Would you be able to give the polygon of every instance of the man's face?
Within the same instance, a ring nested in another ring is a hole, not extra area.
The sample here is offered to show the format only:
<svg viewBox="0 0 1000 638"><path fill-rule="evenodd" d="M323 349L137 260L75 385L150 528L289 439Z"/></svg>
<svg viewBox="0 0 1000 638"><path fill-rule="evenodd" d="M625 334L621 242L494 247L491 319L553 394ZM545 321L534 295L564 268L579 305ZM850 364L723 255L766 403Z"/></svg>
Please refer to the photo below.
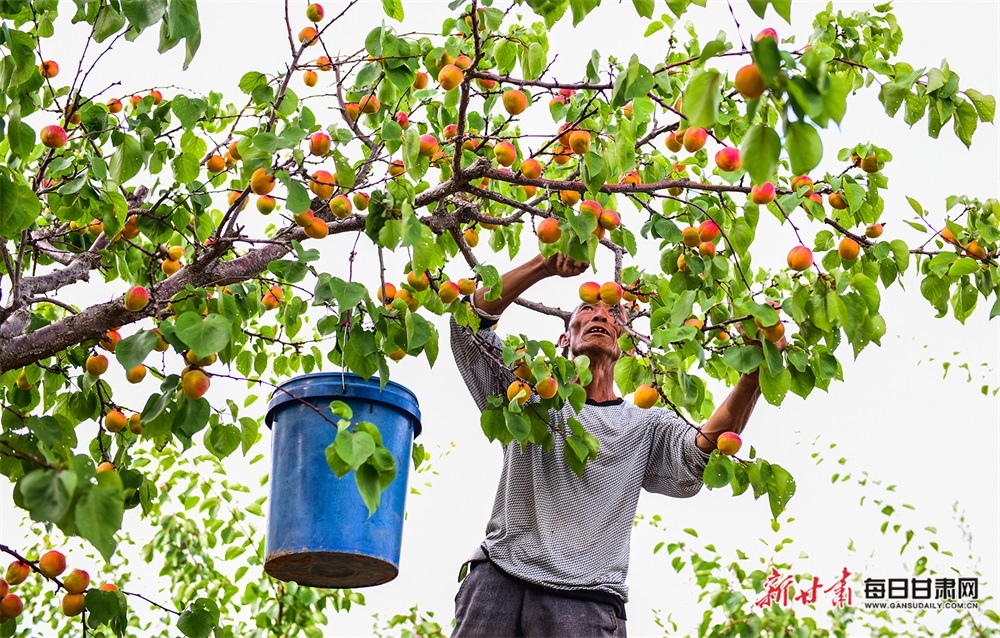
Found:
<svg viewBox="0 0 1000 638"><path fill-rule="evenodd" d="M571 356L588 355L592 361L606 359L612 363L617 362L621 355L618 340L622 333L622 328L616 320L616 316L621 317L621 305L611 306L603 302L582 303L573 312L567 332L560 337L560 345L569 348Z"/></svg>

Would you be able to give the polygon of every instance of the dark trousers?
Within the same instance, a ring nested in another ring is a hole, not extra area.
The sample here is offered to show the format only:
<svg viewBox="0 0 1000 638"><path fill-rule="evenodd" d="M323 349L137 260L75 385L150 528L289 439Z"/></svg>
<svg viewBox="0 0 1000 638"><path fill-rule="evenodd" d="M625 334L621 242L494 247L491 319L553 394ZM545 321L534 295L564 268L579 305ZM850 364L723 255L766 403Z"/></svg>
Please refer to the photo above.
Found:
<svg viewBox="0 0 1000 638"><path fill-rule="evenodd" d="M610 604L564 597L528 586L503 574L487 561L477 563L462 582L456 597L456 626L451 638L552 638L556 637L579 638L626 638L626 622L617 616L614 607Z"/></svg>

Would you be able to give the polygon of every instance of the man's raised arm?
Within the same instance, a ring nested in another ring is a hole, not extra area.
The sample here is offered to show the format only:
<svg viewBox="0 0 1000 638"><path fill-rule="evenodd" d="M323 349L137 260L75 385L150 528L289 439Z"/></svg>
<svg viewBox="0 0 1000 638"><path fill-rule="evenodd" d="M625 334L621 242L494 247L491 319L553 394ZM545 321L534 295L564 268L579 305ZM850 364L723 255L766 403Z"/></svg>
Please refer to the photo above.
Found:
<svg viewBox="0 0 1000 638"><path fill-rule="evenodd" d="M527 262L509 271L502 276L502 292L500 297L490 301L484 300L488 289L478 288L473 295L473 304L483 315L498 316L523 293L534 284L550 276L570 277L580 274L586 270L588 264L575 261L559 253L547 259L539 254Z"/></svg>

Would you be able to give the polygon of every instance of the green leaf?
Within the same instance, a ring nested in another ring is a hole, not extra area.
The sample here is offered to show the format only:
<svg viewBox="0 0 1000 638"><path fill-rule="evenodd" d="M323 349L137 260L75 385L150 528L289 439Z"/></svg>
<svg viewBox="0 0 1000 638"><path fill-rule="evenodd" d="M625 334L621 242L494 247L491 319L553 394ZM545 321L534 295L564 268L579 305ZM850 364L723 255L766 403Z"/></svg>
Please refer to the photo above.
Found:
<svg viewBox="0 0 1000 638"><path fill-rule="evenodd" d="M334 442L336 452L347 465L356 471L371 456L375 448L375 441L369 433L362 431L352 431L344 429L339 432Z"/></svg>
<svg viewBox="0 0 1000 638"><path fill-rule="evenodd" d="M229 344L231 336L231 326L228 320L218 314L210 314L203 318L196 312L190 311L184 313L178 317L175 323L175 332L178 338L194 352L196 356L200 358L217 353Z"/></svg>
<svg viewBox="0 0 1000 638"><path fill-rule="evenodd" d="M169 37L173 40L179 40L199 34L200 27L197 4L196 0L170 0L167 18Z"/></svg>
<svg viewBox="0 0 1000 638"><path fill-rule="evenodd" d="M721 80L721 74L716 70L703 70L696 73L689 82L683 93L683 108L687 126L693 128L711 128L717 120L721 96L720 86Z"/></svg>
<svg viewBox="0 0 1000 638"><path fill-rule="evenodd" d="M177 622L177 629L188 638L207 638L216 628L220 617L218 606L211 600L204 598L199 598L190 606L182 612Z"/></svg>
<svg viewBox="0 0 1000 638"><path fill-rule="evenodd" d="M150 26L154 25L162 19L167 6L167 0L121 0L122 11L129 22L132 28L139 32Z"/></svg>
<svg viewBox="0 0 1000 638"><path fill-rule="evenodd" d="M243 75L239 82L239 87L241 91L248 95L250 95L256 88L268 85L268 81L266 76L263 73L255 71L250 71Z"/></svg>
<svg viewBox="0 0 1000 638"><path fill-rule="evenodd" d="M971 147L972 137L975 132L978 125L977 112L973 105L966 101L962 100L958 102L953 124L954 131L967 148Z"/></svg>
<svg viewBox="0 0 1000 638"><path fill-rule="evenodd" d="M781 139L775 130L762 125L755 125L747 132L740 150L744 166L755 184L761 184L772 179L778 165L781 148Z"/></svg>
<svg viewBox="0 0 1000 638"><path fill-rule="evenodd" d="M521 414L516 414L509 411L504 411L504 417L507 430L520 442L526 441L530 433L530 421Z"/></svg>
<svg viewBox="0 0 1000 638"><path fill-rule="evenodd" d="M142 148L140 143L136 138L125 134L121 143L112 155L110 162L110 173L112 180L120 184L124 184L138 173L142 166Z"/></svg>
<svg viewBox="0 0 1000 638"><path fill-rule="evenodd" d="M399 22L403 22L405 15L401 0L382 0L382 4L383 10L387 16Z"/></svg>
<svg viewBox="0 0 1000 638"><path fill-rule="evenodd" d="M767 480L766 484L772 516L776 519L784 510L789 501L795 493L796 487L795 481L791 474L779 465L770 464L770 475Z"/></svg>
<svg viewBox="0 0 1000 638"><path fill-rule="evenodd" d="M823 150L822 141L816 129L808 123L801 121L790 123L786 128L786 147L791 163L791 171L798 175L806 174L818 165L822 157Z"/></svg>
<svg viewBox="0 0 1000 638"><path fill-rule="evenodd" d="M90 588L85 595L85 604L88 616L88 622L94 626L107 623L115 617L119 615L120 611L119 594L115 592L108 592L95 588Z"/></svg>
<svg viewBox="0 0 1000 638"><path fill-rule="evenodd" d="M764 355L760 348L753 346L734 346L726 349L722 359L725 364L743 374L745 374L757 369L759 365L764 359Z"/></svg>
<svg viewBox="0 0 1000 638"><path fill-rule="evenodd" d="M208 432L207 442L212 452L217 458L222 459L228 456L238 449L242 443L243 439L241 430L230 424L219 424L212 427Z"/></svg>
<svg viewBox="0 0 1000 638"><path fill-rule="evenodd" d="M57 471L48 469L37 469L27 474L18 482L17 486L23 498L23 505L29 512L33 520L43 522L57 522L63 518L69 507L69 497L63 484L59 479Z"/></svg>
<svg viewBox="0 0 1000 638"><path fill-rule="evenodd" d="M953 262L948 271L948 275L952 277L958 277L970 274L979 270L979 266L977 261L973 259L963 257Z"/></svg>
<svg viewBox="0 0 1000 638"><path fill-rule="evenodd" d="M94 33L93 38L98 43L102 42L119 31L125 25L125 19L122 14L108 4L100 9L97 19L94 24Z"/></svg>
<svg viewBox="0 0 1000 638"><path fill-rule="evenodd" d="M578 25L590 12L600 4L600 0L570 0L570 6L572 10L573 22L574 27Z"/></svg>
<svg viewBox="0 0 1000 638"><path fill-rule="evenodd" d="M652 18L654 7L654 0L632 0L633 4L638 15L645 18Z"/></svg>
<svg viewBox="0 0 1000 638"><path fill-rule="evenodd" d="M546 61L546 56L545 51L541 44L533 41L529 47L525 60L524 71L526 79L533 80L538 79L545 69Z"/></svg>
<svg viewBox="0 0 1000 638"><path fill-rule="evenodd" d="M703 479L705 486L711 489L720 488L729 484L735 476L735 472L733 466L732 461L726 456L719 454L718 450L713 450L707 463L703 473Z"/></svg>
<svg viewBox="0 0 1000 638"><path fill-rule="evenodd" d="M989 95L985 95L974 89L965 89L965 94L972 102L981 122L992 122L994 118L996 109L996 101L995 97Z"/></svg>
<svg viewBox="0 0 1000 638"><path fill-rule="evenodd" d="M142 331L119 341L115 349L115 355L118 361L126 371L130 370L143 362L148 355L155 347L158 341L157 335L151 331Z"/></svg>
<svg viewBox="0 0 1000 638"><path fill-rule="evenodd" d="M778 375L772 375L767 365L759 368L759 382L763 396L772 405L780 405L790 387L791 377L788 369L783 367Z"/></svg>
<svg viewBox="0 0 1000 638"><path fill-rule="evenodd" d="M86 539L109 561L117 545L114 535L121 527L124 510L121 479L116 473L107 472L97 475L99 485L90 487L75 505L75 521L80 534Z"/></svg>
<svg viewBox="0 0 1000 638"><path fill-rule="evenodd" d="M4 175L0 172L0 201L4 209L0 217L0 237L8 237L15 238L19 236L21 231L30 227L41 211L41 202L31 189L25 185L8 181Z"/></svg>
<svg viewBox="0 0 1000 638"><path fill-rule="evenodd" d="M372 516L378 508L380 503L381 488L381 484L378 471L369 464L365 464L355 470L355 479L359 493L367 508L370 516Z"/></svg>

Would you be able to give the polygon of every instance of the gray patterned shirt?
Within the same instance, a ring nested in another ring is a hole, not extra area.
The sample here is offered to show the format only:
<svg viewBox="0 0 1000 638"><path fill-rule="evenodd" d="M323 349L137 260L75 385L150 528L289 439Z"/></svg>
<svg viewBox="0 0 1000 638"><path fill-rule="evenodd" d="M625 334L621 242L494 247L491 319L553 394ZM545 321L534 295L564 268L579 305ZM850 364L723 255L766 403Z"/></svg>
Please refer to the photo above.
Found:
<svg viewBox="0 0 1000 638"><path fill-rule="evenodd" d="M702 473L709 457L695 445L695 431L672 411L664 409L642 409L620 399L609 403L588 403L575 418L601 443L598 457L588 463L582 476L577 476L564 460L562 439L557 436L555 446L549 453L530 443L523 451L515 439L504 448L504 463L484 543L489 559L506 573L533 584L564 591L596 591L611 594L627 602L627 577L631 534L640 488L681 499L695 495L702 486ZM457 366L480 411L487 408L486 397L504 393L514 377L511 372L483 353L485 347L501 360L502 342L485 320L477 334L451 320L451 343ZM575 414L568 401L561 410L550 414L552 424L563 423ZM480 548L472 559L486 557Z"/></svg>

